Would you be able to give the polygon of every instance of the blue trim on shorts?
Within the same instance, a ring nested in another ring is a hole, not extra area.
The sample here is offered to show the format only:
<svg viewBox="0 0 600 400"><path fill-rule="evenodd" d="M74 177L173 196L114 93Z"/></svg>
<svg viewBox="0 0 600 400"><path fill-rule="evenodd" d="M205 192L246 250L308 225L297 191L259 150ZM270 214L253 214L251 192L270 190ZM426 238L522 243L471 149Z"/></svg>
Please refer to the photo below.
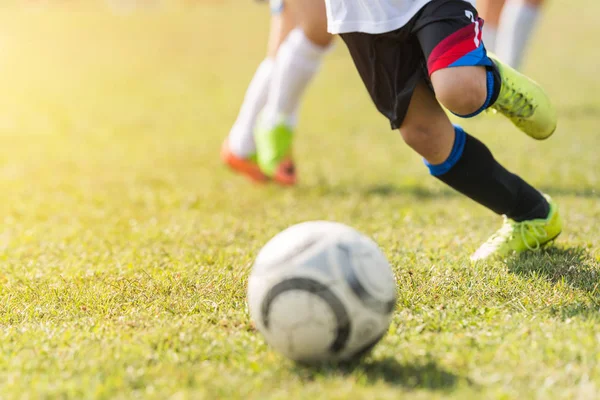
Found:
<svg viewBox="0 0 600 400"><path fill-rule="evenodd" d="M455 133L455 137L453 147L448 159L441 164L435 165L431 164L424 160L425 165L429 168L430 174L434 176L440 176L445 174L451 170L458 162L461 158L464 150L466 139L466 134L464 130L458 125L454 125Z"/></svg>
<svg viewBox="0 0 600 400"><path fill-rule="evenodd" d="M492 66L492 60L487 56L487 52L482 42L478 47L478 48L466 54L448 66L448 68L452 67L469 66Z"/></svg>

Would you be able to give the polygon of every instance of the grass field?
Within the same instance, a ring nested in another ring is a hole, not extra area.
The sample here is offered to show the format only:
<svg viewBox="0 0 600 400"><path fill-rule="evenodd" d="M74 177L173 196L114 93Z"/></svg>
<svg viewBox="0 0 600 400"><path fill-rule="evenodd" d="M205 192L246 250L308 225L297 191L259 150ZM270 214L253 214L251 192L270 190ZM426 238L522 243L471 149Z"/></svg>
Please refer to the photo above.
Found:
<svg viewBox="0 0 600 400"><path fill-rule="evenodd" d="M339 42L308 94L296 140L301 182L297 188L255 187L219 165L219 147L233 120L247 84L264 52L268 16L265 8L241 0L199 2L197 6L114 16L98 7L27 9L3 5L0 15L0 398L87 398L398 399L596 399L600 397L600 136L600 81L597 76L600 5L594 0L551 1L525 70L547 87L560 112L560 128L550 141L539 143L525 137L500 117L490 116L463 123L467 130L486 142L504 164L556 198L561 206L567 228L554 248L504 263L470 266L467 256L500 225L501 219L441 186L373 108L344 48ZM254 255L270 237L293 223L314 219L329 219L347 223L373 237L385 251L397 274L399 303L389 333L367 361L354 369L302 369L271 351L251 327L245 305L245 286Z"/></svg>

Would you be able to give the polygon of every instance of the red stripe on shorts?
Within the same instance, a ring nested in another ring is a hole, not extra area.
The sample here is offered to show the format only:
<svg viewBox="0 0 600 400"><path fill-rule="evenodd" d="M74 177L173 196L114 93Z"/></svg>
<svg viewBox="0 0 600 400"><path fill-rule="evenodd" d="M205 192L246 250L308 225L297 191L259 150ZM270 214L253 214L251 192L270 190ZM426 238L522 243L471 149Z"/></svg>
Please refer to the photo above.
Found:
<svg viewBox="0 0 600 400"><path fill-rule="evenodd" d="M440 42L432 51L428 59L428 69L430 76L434 72L440 69L446 68L467 54L477 49L482 39L482 34L483 20L479 20L455 32Z"/></svg>

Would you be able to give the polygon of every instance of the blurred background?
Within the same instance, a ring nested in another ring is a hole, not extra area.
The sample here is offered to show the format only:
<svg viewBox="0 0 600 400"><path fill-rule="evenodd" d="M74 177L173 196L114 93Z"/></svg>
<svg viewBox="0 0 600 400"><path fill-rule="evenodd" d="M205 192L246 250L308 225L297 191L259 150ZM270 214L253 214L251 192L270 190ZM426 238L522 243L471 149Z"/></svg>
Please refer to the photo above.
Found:
<svg viewBox="0 0 600 400"><path fill-rule="evenodd" d="M238 223L263 205L267 197L296 205L308 201L303 196L378 193L448 193L437 181L428 178L420 158L407 148L374 108L342 43L338 40L304 99L295 146L301 184L297 190L283 192L271 187L258 190L220 165L219 149L235 118L247 86L265 52L269 26L268 4L240 0L152 1L31 0L3 2L0 8L0 192L0 216L39 225L49 216L67 222L90 214L125 219L129 214L157 215L159 207L167 214L172 204L197 204L204 211ZM600 119L600 81L596 75L600 59L595 42L600 33L595 17L600 8L593 0L579 0L572 2L549 2L522 69L544 85L556 103L560 116L559 130L552 140L538 143L520 134L503 117L486 115L462 123L490 146L497 157L511 169L527 172L526 179L555 195L592 194L600 187L597 125ZM310 217L325 218L336 210L311 207ZM290 218L307 219L309 215L291 213ZM285 219L280 226L294 221Z"/></svg>
<svg viewBox="0 0 600 400"><path fill-rule="evenodd" d="M481 398L486 384L492 387L482 397L515 398L588 398L579 391L598 381L598 285L600 198L600 89L598 48L600 4L597 0L549 1L522 69L546 88L559 110L559 129L549 141L537 142L520 133L505 118L487 114L461 124L487 144L502 163L554 197L560 203L567 227L559 240L559 249L512 268L497 264L473 267L466 257L499 226L499 218L431 179L421 160L375 110L341 41L337 41L304 99L294 149L298 163L299 187L254 186L225 168L219 158L220 147L235 118L249 82L266 52L270 7L250 0L109 0L0 1L0 359L0 397L74 397L134 395L146 398L231 398L252 393L275 393L286 398L295 391L313 398L326 385L334 398L373 398L373 387L396 399L399 391L426 387L420 398L442 397L446 391L433 393L426 386L450 378L462 381L455 398ZM306 376L267 351L250 326L245 308L245 281L257 251L275 234L296 222L325 218L349 224L375 239L383 247L399 279L399 311L394 321L395 331L380 348L377 358L399 360L401 367L347 375ZM400 384L386 382L388 376L401 376ZM426 361L425 369L412 367Z"/></svg>
<svg viewBox="0 0 600 400"><path fill-rule="evenodd" d="M265 54L269 16L268 5L239 0L33 1L3 1L0 11L0 186L5 200L0 205L4 215L12 214L16 208L63 211L73 210L64 203L89 204L89 198L102 198L113 191L126 198L139 196L140 190L153 198L166 186L176 191L186 187L194 198L229 200L258 195L220 165L218 150L235 118L249 80ZM600 7L592 0L580 0L568 3L556 1L549 3L524 65L524 71L540 81L554 99L560 114L559 132L551 142L534 142L515 131L504 118L485 116L463 124L487 142L500 160L516 171L536 171L527 178L556 194L594 191L600 186L597 165L597 124L600 117L600 80L596 78L599 61L596 40L600 33L595 16ZM301 113L296 150L303 190L321 191L336 187L343 191L370 185L417 188L437 192L446 190L428 178L419 158L405 146L371 104L343 44L338 41L306 96Z"/></svg>

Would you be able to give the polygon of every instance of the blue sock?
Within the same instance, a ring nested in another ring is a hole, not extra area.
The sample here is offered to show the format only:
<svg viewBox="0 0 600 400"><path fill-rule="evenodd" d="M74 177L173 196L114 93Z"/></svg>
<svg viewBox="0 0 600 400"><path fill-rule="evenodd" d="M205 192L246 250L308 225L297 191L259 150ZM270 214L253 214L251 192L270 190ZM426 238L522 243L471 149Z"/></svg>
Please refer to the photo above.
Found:
<svg viewBox="0 0 600 400"><path fill-rule="evenodd" d="M492 69L488 69L486 74L487 96L485 101L481 108L474 112L468 115L461 115L454 113L453 114L461 118L470 118L474 117L478 115L484 111L493 104L491 101L498 97L496 91L500 91L496 87L496 77Z"/></svg>
<svg viewBox="0 0 600 400"><path fill-rule="evenodd" d="M444 175L459 161L462 156L464 149L466 137L465 131L458 125L454 125L455 131L455 137L453 147L451 152L448 158L442 164L434 165L424 160L425 164L429 169L431 175L436 176Z"/></svg>

